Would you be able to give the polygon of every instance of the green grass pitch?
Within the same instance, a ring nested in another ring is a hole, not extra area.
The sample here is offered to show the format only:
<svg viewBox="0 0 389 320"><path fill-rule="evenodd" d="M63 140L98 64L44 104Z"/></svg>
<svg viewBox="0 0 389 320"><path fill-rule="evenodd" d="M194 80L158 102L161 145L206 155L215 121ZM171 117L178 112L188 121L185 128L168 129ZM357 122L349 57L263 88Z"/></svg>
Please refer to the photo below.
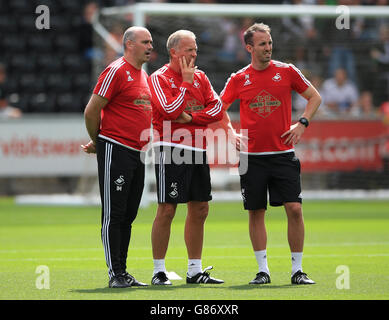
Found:
<svg viewBox="0 0 389 320"><path fill-rule="evenodd" d="M178 274L184 280L174 280L171 287L160 287L109 289L103 250L100 238L100 207L62 207L16 206L11 198L0 199L0 300L35 300L39 299L90 300L245 300L385 300L389 299L389 201L337 201L306 201L303 206L306 230L306 236L303 263L304 270L318 283L311 286L294 286L290 284L290 256L286 233L286 218L283 209L270 207L267 216L268 242L268 259L272 283L264 286L254 286L247 284L257 273L257 265L249 242L247 214L240 203L210 203L210 213L206 223L203 257L203 267L214 265L212 276L226 280L223 285L185 285L187 258L183 235L185 216L185 206L180 204L172 228L172 232L166 262L167 269ZM157 206L153 205L148 208L142 208L133 226L133 233L128 257L128 271L141 281L150 283L153 268L150 233ZM39 266L46 266L49 273L45 283L50 285L48 289L39 289L40 277Z"/></svg>

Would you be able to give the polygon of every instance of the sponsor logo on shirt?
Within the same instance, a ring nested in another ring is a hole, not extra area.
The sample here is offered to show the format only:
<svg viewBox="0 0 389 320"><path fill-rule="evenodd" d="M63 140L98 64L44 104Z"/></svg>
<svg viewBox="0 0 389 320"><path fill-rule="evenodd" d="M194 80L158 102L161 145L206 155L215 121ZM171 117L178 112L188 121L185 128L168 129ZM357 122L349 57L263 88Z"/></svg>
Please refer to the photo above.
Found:
<svg viewBox="0 0 389 320"><path fill-rule="evenodd" d="M243 86L246 86L251 84L251 80L250 82L249 77L251 75L247 74L245 76L245 80L246 80Z"/></svg>
<svg viewBox="0 0 389 320"><path fill-rule="evenodd" d="M133 102L134 105L142 107L146 111L151 111L151 107L150 96L147 94L141 94L140 96L136 98Z"/></svg>
<svg viewBox="0 0 389 320"><path fill-rule="evenodd" d="M204 104L203 106L199 101L195 99L190 99L192 100L188 100L187 103L185 110L186 111L190 112L194 112L205 109L204 108Z"/></svg>
<svg viewBox="0 0 389 320"><path fill-rule="evenodd" d="M260 116L264 118L266 118L278 108L281 104L281 102L265 90L262 90L251 102L248 107L254 112Z"/></svg>
<svg viewBox="0 0 389 320"><path fill-rule="evenodd" d="M129 71L126 71L128 78L127 79L128 83L129 81L133 81L133 78L131 76Z"/></svg>
<svg viewBox="0 0 389 320"><path fill-rule="evenodd" d="M171 88L177 88L177 87L174 82L174 79L172 78L170 78L169 81L171 85Z"/></svg>

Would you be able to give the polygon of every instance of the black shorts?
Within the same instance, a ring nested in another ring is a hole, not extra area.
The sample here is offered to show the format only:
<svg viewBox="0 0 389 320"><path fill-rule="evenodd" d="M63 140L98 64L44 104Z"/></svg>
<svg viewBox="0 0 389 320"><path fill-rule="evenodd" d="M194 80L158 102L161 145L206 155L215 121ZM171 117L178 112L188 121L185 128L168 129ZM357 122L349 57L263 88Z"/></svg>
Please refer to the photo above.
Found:
<svg viewBox="0 0 389 320"><path fill-rule="evenodd" d="M271 206L280 206L287 202L302 202L301 193L301 184L300 173L301 171L300 162L293 151L275 155L252 155L241 157L241 161L248 161L246 173L240 176L241 190L245 210L250 210L267 209L267 195L269 192L269 201Z"/></svg>
<svg viewBox="0 0 389 320"><path fill-rule="evenodd" d="M210 170L205 151L195 151L177 147L164 146L154 148L155 158L155 170L157 186L158 203L186 203L190 201L199 201L206 202L212 200L211 191Z"/></svg>

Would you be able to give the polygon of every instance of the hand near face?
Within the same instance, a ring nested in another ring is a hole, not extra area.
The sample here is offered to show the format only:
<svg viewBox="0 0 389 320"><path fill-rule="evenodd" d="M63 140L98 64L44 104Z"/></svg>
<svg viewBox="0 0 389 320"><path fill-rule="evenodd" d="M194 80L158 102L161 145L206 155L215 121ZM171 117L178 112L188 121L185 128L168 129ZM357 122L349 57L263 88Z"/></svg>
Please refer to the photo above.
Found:
<svg viewBox="0 0 389 320"><path fill-rule="evenodd" d="M191 83L193 83L194 75L194 73L197 67L194 66L194 59L191 59L191 60L188 65L184 56L183 56L179 58L180 67L183 80L183 81Z"/></svg>

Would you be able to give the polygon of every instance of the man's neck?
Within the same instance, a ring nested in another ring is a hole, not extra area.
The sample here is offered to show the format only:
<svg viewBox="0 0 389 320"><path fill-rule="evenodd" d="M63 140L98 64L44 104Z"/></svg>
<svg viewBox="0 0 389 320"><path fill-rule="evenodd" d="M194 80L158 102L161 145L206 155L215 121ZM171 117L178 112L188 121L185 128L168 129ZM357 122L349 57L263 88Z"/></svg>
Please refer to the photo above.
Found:
<svg viewBox="0 0 389 320"><path fill-rule="evenodd" d="M256 62L252 61L251 64L254 69L260 71L264 70L270 65L270 61L268 62L263 63L259 62Z"/></svg>
<svg viewBox="0 0 389 320"><path fill-rule="evenodd" d="M137 62L133 57L128 55L124 54L124 59L135 68L139 70L141 70L142 66L142 63Z"/></svg>
<svg viewBox="0 0 389 320"><path fill-rule="evenodd" d="M170 68L175 72L179 74L181 74L181 70L179 64L175 62L170 60L168 65L169 65Z"/></svg>

